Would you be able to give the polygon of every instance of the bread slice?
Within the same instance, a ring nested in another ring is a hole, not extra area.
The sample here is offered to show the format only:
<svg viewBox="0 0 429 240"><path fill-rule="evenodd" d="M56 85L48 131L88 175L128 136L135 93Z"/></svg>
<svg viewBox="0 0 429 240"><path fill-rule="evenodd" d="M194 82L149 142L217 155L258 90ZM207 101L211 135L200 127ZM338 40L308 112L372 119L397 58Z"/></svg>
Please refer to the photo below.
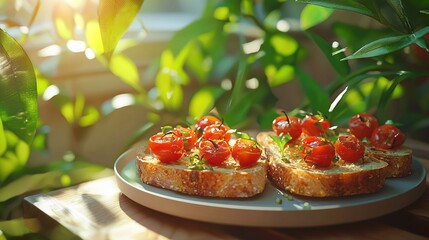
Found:
<svg viewBox="0 0 429 240"><path fill-rule="evenodd" d="M384 161L388 163L387 172L387 178L403 177L411 175L412 165L412 150L406 146L402 146L397 149L392 149L386 150L377 148L367 145L366 150L367 153L374 158Z"/></svg>
<svg viewBox="0 0 429 240"><path fill-rule="evenodd" d="M136 162L139 175L142 182L150 185L186 194L207 197L230 198L246 198L251 197L260 193L264 190L266 183L267 165L264 154L253 167L245 168L240 168L236 162L230 157L224 167L213 167L212 170L192 170L186 165L189 160L189 156L184 156L177 162L173 164L168 164L162 163L156 158L148 153L142 153L137 156Z"/></svg>
<svg viewBox="0 0 429 240"><path fill-rule="evenodd" d="M386 169L388 165L386 162L375 159L370 156L365 156L363 160L353 164L348 164L343 161L339 161L329 168L317 168L309 165L302 160L301 155L301 151L297 145L287 145L285 148L285 154L287 161L282 160L282 155L279 149L270 136L276 134L273 132L261 132L257 134L257 140L265 149L267 157L268 171L268 177L273 184L280 189L299 195L313 197L338 197L372 193L380 190L384 185L385 179L387 174Z"/></svg>

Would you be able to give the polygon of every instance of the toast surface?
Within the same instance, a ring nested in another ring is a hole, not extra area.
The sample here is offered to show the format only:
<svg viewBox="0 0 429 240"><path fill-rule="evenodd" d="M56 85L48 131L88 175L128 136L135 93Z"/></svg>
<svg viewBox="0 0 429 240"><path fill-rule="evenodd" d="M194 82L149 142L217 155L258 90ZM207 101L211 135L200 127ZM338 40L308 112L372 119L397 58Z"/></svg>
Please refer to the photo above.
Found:
<svg viewBox="0 0 429 240"><path fill-rule="evenodd" d="M387 150L377 148L369 146L366 146L366 152L374 158L384 161L388 163L387 172L387 178L405 177L411 175L412 171L412 151L409 147L402 146L397 149Z"/></svg>
<svg viewBox="0 0 429 240"><path fill-rule="evenodd" d="M387 172L387 168L388 164L384 162L367 155L357 163L349 164L339 161L328 168L318 168L309 165L302 160L301 151L297 145L288 144L285 148L284 158L278 147L271 138L270 135L274 135L274 132L260 132L257 136L257 140L266 150L268 170L267 174L272 183L281 189L295 194L312 197L337 197L371 193L379 190L383 187Z"/></svg>
<svg viewBox="0 0 429 240"><path fill-rule="evenodd" d="M190 169L187 165L190 156L184 155L177 163L171 164L162 163L153 156L147 153L142 153L137 156L137 168L141 181L146 184L178 192L186 194L207 197L232 198L244 198L251 197L260 193L264 190L266 183L266 177L267 169L265 156L262 156L254 166L247 168L241 168L230 158L224 166L220 167L215 167L211 170L196 170Z"/></svg>

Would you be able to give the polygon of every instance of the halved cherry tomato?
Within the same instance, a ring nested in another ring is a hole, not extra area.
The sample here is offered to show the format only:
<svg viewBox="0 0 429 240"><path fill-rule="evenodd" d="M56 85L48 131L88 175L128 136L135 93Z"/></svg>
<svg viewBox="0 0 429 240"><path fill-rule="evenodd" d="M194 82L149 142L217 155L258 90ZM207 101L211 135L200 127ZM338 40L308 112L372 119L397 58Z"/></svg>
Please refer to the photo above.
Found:
<svg viewBox="0 0 429 240"><path fill-rule="evenodd" d="M371 137L372 133L377 126L378 128L378 122L376 118L372 115L368 113L361 113L352 117L349 122L349 126L350 132L354 135L360 140L364 139L365 138L369 139Z"/></svg>
<svg viewBox="0 0 429 240"><path fill-rule="evenodd" d="M204 139L202 140L201 140L198 147L200 151L202 158L206 160L210 165L215 166L220 166L227 159L228 159L231 154L231 151L229 145L226 141L220 140L222 141L216 141Z"/></svg>
<svg viewBox="0 0 429 240"><path fill-rule="evenodd" d="M370 139L370 142L374 147L384 149L394 149L400 147L404 142L406 137L404 133L403 133L396 127L390 124L385 124L376 128L373 132Z"/></svg>
<svg viewBox="0 0 429 240"><path fill-rule="evenodd" d="M197 140L194 132L192 129L183 127L177 127L172 130L173 131L175 135L182 137L184 144L184 148L186 151L190 151L195 145L196 141Z"/></svg>
<svg viewBox="0 0 429 240"><path fill-rule="evenodd" d="M293 116L289 116L285 115L286 116L279 116L275 118L272 124L273 131L280 137L289 133L291 137L291 141L295 141L300 136L302 132L301 121L299 118Z"/></svg>
<svg viewBox="0 0 429 240"><path fill-rule="evenodd" d="M156 158L160 161L164 163L168 163L176 161L181 158L184 151L184 146L183 139L179 136L178 136L171 132L167 133L159 132L149 138L148 145L151 152Z"/></svg>
<svg viewBox="0 0 429 240"><path fill-rule="evenodd" d="M202 138L206 139L217 140L224 140L228 143L231 138L231 134L230 130L231 130L228 126L221 124L213 124L211 125L206 127L203 132L202 137Z"/></svg>
<svg viewBox="0 0 429 240"><path fill-rule="evenodd" d="M262 153L262 152L261 148L259 148L256 142L252 140L248 139L239 138L236 142L232 148L232 157L243 167L249 167L255 165L256 163L259 159Z"/></svg>
<svg viewBox="0 0 429 240"><path fill-rule="evenodd" d="M196 135L198 138L201 137L201 136L203 132L206 127L215 124L221 124L222 122L217 117L209 115L207 115L202 117L195 123L194 127L196 132Z"/></svg>
<svg viewBox="0 0 429 240"><path fill-rule="evenodd" d="M331 142L324 138L320 137L313 136L309 136L303 140L302 156L305 162L311 165L314 165L318 167L329 167L334 159L335 157L335 149Z"/></svg>
<svg viewBox="0 0 429 240"><path fill-rule="evenodd" d="M335 150L338 155L346 162L350 163L354 163L355 162L363 157L365 152L365 148L362 142L354 135L343 135L345 136L340 136L334 144Z"/></svg>
<svg viewBox="0 0 429 240"><path fill-rule="evenodd" d="M310 136L320 136L324 134L326 130L330 129L330 125L329 121L318 115L307 115L302 121L302 131L306 134Z"/></svg>

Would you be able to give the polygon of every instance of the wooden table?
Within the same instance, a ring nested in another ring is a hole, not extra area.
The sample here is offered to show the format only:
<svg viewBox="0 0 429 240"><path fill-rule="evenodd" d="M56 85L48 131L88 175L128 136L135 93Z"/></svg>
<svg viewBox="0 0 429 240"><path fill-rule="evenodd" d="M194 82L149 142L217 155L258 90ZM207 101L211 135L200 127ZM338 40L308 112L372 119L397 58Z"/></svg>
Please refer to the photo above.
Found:
<svg viewBox="0 0 429 240"><path fill-rule="evenodd" d="M120 192L116 184L115 177L113 176L84 183L68 188L46 193L30 196L25 199L24 208L25 217L39 223L29 226L52 238L69 239L205 239L342 239L429 239L429 179L426 175L427 188L422 197L408 207L385 216L360 222L326 227L302 228L267 228L231 226L207 223L184 219L157 212L133 202ZM429 170L429 161L427 157L421 160L426 169Z"/></svg>

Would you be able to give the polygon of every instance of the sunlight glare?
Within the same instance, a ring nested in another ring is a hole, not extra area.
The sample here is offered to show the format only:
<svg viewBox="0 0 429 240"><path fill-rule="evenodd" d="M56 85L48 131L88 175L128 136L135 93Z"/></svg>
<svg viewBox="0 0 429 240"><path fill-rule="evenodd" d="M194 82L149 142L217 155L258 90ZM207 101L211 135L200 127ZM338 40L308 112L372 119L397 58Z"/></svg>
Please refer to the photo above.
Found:
<svg viewBox="0 0 429 240"><path fill-rule="evenodd" d="M279 20L276 24L276 28L281 32L288 32L290 29L290 25L286 20L283 19Z"/></svg>
<svg viewBox="0 0 429 240"><path fill-rule="evenodd" d="M111 102L113 108L116 109L117 109L131 105L135 103L134 97L130 94L121 94L114 97Z"/></svg>
<svg viewBox="0 0 429 240"><path fill-rule="evenodd" d="M252 79L248 79L245 84L248 89L257 89L259 86L259 82L257 78L250 78Z"/></svg>
<svg viewBox="0 0 429 240"><path fill-rule="evenodd" d="M43 57L47 57L56 56L60 54L61 53L61 49L59 45L53 44L39 50L38 52L38 56Z"/></svg>
<svg viewBox="0 0 429 240"><path fill-rule="evenodd" d="M333 42L332 43L332 48L334 48L334 49L339 47L339 42L335 41Z"/></svg>
<svg viewBox="0 0 429 240"><path fill-rule="evenodd" d="M75 53L84 52L86 48L86 43L84 41L74 40L68 40L67 43L67 47L70 51Z"/></svg>
<svg viewBox="0 0 429 240"><path fill-rule="evenodd" d="M86 48L85 51L85 55L87 59L91 60L95 58L96 56L94 52L91 48Z"/></svg>
<svg viewBox="0 0 429 240"><path fill-rule="evenodd" d="M259 51L261 46L263 42L263 40L261 39L257 39L250 42L243 44L243 51L247 54L255 53Z"/></svg>
<svg viewBox="0 0 429 240"><path fill-rule="evenodd" d="M45 92L43 94L42 98L44 101L48 101L49 100L60 93L59 88L55 85L50 85L50 86L46 88Z"/></svg>

